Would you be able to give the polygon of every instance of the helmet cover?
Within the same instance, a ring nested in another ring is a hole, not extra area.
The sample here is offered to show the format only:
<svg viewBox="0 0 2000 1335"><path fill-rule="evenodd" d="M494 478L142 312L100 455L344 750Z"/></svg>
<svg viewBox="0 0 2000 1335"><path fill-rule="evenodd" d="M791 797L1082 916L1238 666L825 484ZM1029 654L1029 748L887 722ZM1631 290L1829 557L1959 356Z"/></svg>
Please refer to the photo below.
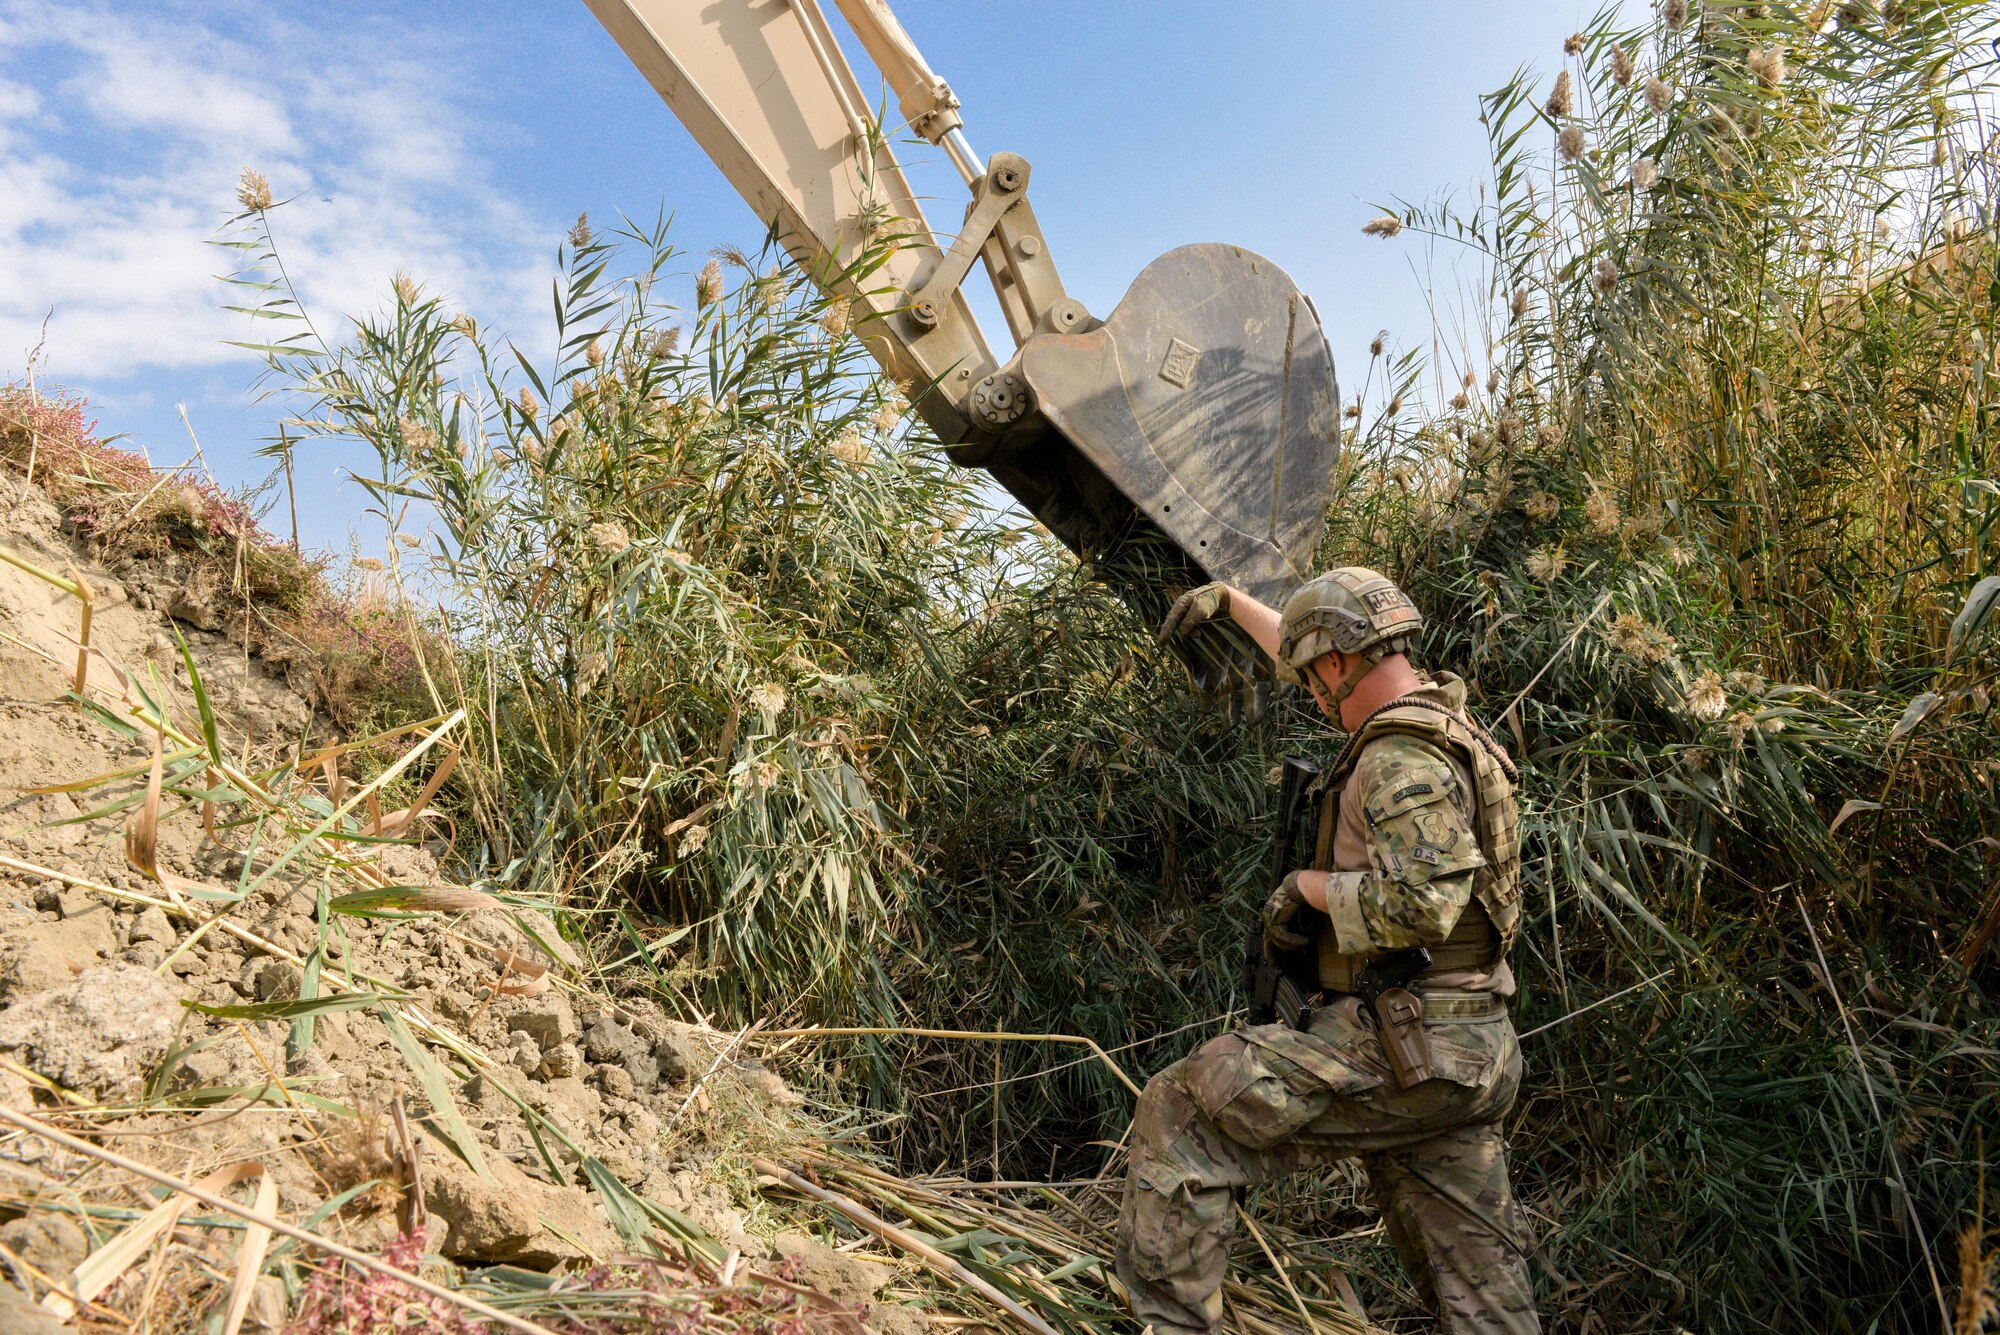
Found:
<svg viewBox="0 0 2000 1335"><path fill-rule="evenodd" d="M1368 568L1346 567L1329 571L1306 584L1286 602L1281 614L1276 671L1280 679L1302 685L1306 667L1319 658L1333 651L1361 656L1372 663L1391 653L1407 653L1423 626L1422 617L1406 594L1384 575Z"/></svg>

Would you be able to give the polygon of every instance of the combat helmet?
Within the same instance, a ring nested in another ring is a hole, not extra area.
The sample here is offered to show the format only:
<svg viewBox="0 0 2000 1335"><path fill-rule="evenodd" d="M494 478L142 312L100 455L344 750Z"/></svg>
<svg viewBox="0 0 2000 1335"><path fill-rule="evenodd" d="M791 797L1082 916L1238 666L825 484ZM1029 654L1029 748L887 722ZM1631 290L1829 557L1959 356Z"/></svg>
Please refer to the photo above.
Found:
<svg viewBox="0 0 2000 1335"><path fill-rule="evenodd" d="M1389 653L1407 653L1423 626L1422 617L1406 594L1382 573L1362 567L1346 567L1329 571L1304 585L1286 602L1281 615L1276 670L1282 680L1303 685L1307 666L1332 651L1359 655L1372 664ZM1336 693L1335 704L1347 694L1351 680Z"/></svg>

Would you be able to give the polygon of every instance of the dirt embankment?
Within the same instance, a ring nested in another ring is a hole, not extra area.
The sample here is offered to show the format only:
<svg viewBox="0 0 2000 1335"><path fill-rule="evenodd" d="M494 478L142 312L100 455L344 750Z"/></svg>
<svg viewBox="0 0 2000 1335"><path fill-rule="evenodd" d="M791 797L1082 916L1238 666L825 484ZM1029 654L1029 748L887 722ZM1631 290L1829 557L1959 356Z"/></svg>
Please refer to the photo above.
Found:
<svg viewBox="0 0 2000 1335"><path fill-rule="evenodd" d="M698 1128L726 1123L772 1144L810 1133L788 1127L797 1098L720 1033L670 1022L650 1000L606 995L547 914L448 885L418 828L400 843L324 837L370 829L365 812L335 820L355 781L313 758L337 741L275 657L247 650L228 611L194 591L174 555L87 547L41 489L0 475L0 583L0 1103L188 1179L254 1160L277 1187L275 1214L374 1252L420 1221L433 1254L458 1262L582 1268L633 1249L642 1230L663 1228L752 1261L794 1254L787 1271L856 1312L896 1270L843 1257L796 1233L769 1243L753 1235L712 1169L714 1147ZM29 1329L29 1305L75 1283L77 1267L151 1203L132 1178L12 1126L0 1142L0 1327ZM94 1301L170 1330L199 1324L221 1299L237 1233L185 1227ZM259 1283L249 1320L278 1327L299 1304L309 1269L277 1267ZM168 724L151 875L143 870L151 760L162 714ZM360 891L393 909L476 902L470 911L354 916L325 907ZM92 605L84 696L74 694L81 602L48 576L87 583ZM177 631L211 706L215 739L204 752L202 714ZM905 1311L877 1307L871 1325L915 1320Z"/></svg>

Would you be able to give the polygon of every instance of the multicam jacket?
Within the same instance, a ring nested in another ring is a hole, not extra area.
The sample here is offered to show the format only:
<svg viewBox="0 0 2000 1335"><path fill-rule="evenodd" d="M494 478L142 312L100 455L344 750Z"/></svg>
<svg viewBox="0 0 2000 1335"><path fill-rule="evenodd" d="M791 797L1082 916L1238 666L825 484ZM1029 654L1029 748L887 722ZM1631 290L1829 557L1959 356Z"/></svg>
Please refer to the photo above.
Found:
<svg viewBox="0 0 2000 1335"><path fill-rule="evenodd" d="M1439 970L1495 970L1511 945L1519 919L1519 868L1511 764L1464 715L1465 686L1450 674L1438 674L1403 702L1379 712L1362 727L1323 782L1324 814L1315 866L1329 872L1327 929L1320 950L1322 984L1347 991L1366 956L1419 946L1431 948Z"/></svg>

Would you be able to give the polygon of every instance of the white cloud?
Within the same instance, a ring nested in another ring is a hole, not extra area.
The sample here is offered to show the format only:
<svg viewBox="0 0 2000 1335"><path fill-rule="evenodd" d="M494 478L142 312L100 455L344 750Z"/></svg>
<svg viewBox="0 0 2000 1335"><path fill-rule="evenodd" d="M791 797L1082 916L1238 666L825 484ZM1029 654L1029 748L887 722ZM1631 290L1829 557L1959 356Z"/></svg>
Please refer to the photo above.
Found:
<svg viewBox="0 0 2000 1335"><path fill-rule="evenodd" d="M0 79L0 120L10 120L31 116L40 108L40 98L33 89L21 83Z"/></svg>
<svg viewBox="0 0 2000 1335"><path fill-rule="evenodd" d="M0 0L0 377L16 372L48 320L46 350L54 378L93 383L252 360L223 340L265 337L271 331L220 309L231 297L214 276L233 266L233 254L208 245L235 208L235 182L245 165L266 172L279 199L296 198L272 217L287 266L325 333L338 334L342 315L379 308L392 274L405 269L493 322L511 323L537 308L550 225L525 216L468 146L474 90L442 53L431 64L408 53L427 49L402 30L300 23L259 6L164 4L141 10Z"/></svg>
<svg viewBox="0 0 2000 1335"><path fill-rule="evenodd" d="M231 143L247 154L268 155L298 148L281 98L252 86L257 55L250 47L176 24L146 30L111 15L73 12L50 16L47 40L66 42L88 61L61 89L66 101L84 106L106 126L160 131L192 144Z"/></svg>

